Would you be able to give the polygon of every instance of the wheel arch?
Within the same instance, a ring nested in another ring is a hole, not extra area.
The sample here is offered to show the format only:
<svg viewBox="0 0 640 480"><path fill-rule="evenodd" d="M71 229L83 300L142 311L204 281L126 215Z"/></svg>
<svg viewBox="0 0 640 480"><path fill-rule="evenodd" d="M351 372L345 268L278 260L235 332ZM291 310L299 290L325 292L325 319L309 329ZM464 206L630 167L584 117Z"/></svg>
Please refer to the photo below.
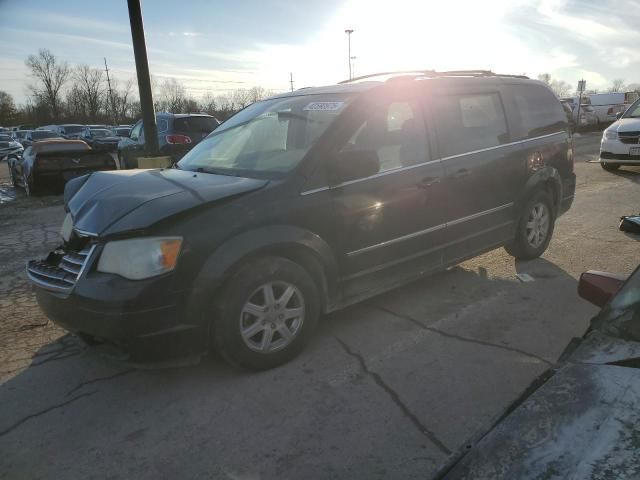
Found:
<svg viewBox="0 0 640 480"><path fill-rule="evenodd" d="M219 291L231 274L253 259L265 256L279 256L290 260L302 266L310 275L316 284L321 295L321 311L326 312L335 301L338 293L338 269L335 255L326 241L316 234L308 230L293 226L281 225L253 229L232 237L219 246L206 260L193 282L193 286L189 301L190 314L198 314L191 309L203 310L203 306L211 301L212 293Z"/></svg>
<svg viewBox="0 0 640 480"><path fill-rule="evenodd" d="M544 190L548 192L552 199L554 214L557 215L559 210L562 199L562 179L560 174L556 168L548 166L534 173L527 181L523 190L516 203L516 211L520 212L528 200L532 195L540 190Z"/></svg>

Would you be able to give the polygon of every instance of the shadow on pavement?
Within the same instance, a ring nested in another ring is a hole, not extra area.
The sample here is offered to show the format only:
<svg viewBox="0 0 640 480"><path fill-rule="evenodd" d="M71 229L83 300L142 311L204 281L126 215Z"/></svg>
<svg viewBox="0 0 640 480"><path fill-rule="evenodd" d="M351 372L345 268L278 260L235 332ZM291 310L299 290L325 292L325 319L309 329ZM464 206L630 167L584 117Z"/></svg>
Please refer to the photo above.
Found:
<svg viewBox="0 0 640 480"><path fill-rule="evenodd" d="M41 348L34 356L30 367L8 380L0 390L2 409L0 413L0 476L11 478L89 478L96 475L112 478L370 478L390 476L427 478L470 438L482 433L540 372L552 365L571 337L581 335L589 319L578 305L575 279L545 259L514 263L496 251L326 317L309 347L292 363L266 372L245 372L230 367L214 356L205 356L197 366L178 362L135 366L106 357L69 334ZM521 284L515 277L515 272L530 274L535 281Z"/></svg>

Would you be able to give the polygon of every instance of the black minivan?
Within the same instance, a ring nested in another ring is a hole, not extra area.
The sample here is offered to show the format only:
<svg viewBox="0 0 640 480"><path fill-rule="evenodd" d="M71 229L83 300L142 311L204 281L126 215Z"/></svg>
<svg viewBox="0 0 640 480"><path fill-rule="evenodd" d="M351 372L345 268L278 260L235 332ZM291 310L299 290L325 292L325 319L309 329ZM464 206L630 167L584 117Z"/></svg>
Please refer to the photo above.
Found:
<svg viewBox="0 0 640 480"><path fill-rule="evenodd" d="M522 77L479 72L426 72L367 78L327 87L302 89L255 103L225 122L170 169L97 172L68 182L65 191L66 218L62 227L63 244L44 259L28 262L27 273L35 287L39 304L49 318L87 340L111 342L129 351L204 351L213 346L231 363L262 370L291 360L309 340L320 316L501 246L518 259L541 256L549 244L557 217L571 207L575 189L572 140L562 104L543 83Z"/></svg>

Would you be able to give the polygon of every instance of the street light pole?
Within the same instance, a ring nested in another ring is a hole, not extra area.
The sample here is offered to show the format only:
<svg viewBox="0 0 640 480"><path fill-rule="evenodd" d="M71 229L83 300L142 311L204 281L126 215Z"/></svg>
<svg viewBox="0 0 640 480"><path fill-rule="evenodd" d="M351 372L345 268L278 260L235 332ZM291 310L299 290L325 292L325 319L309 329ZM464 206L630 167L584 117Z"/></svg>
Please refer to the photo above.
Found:
<svg viewBox="0 0 640 480"><path fill-rule="evenodd" d="M159 155L159 149L155 113L153 102L148 63L143 23L140 4L140 0L127 0L132 38L133 47L138 83L140 101L142 112L145 141L145 150L152 155Z"/></svg>
<svg viewBox="0 0 640 480"><path fill-rule="evenodd" d="M347 29L346 28L345 33L347 33L348 39L348 56L349 76L349 80L353 79L352 78L352 74L351 61L352 60L351 53L351 41L350 43L351 34L355 31L352 29Z"/></svg>

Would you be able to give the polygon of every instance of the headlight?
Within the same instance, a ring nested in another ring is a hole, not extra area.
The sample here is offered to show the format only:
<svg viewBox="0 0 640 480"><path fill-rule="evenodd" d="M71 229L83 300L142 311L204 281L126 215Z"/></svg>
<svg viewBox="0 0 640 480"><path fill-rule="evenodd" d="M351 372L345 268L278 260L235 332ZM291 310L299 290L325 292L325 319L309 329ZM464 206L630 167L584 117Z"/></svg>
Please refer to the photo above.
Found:
<svg viewBox="0 0 640 480"><path fill-rule="evenodd" d="M604 138L610 140L618 139L618 132L612 129L608 129L604 131Z"/></svg>
<svg viewBox="0 0 640 480"><path fill-rule="evenodd" d="M129 279L138 280L147 278L171 271L175 268L182 244L182 237L147 237L133 239L113 241L106 243L99 260L97 269L101 272L117 274Z"/></svg>

